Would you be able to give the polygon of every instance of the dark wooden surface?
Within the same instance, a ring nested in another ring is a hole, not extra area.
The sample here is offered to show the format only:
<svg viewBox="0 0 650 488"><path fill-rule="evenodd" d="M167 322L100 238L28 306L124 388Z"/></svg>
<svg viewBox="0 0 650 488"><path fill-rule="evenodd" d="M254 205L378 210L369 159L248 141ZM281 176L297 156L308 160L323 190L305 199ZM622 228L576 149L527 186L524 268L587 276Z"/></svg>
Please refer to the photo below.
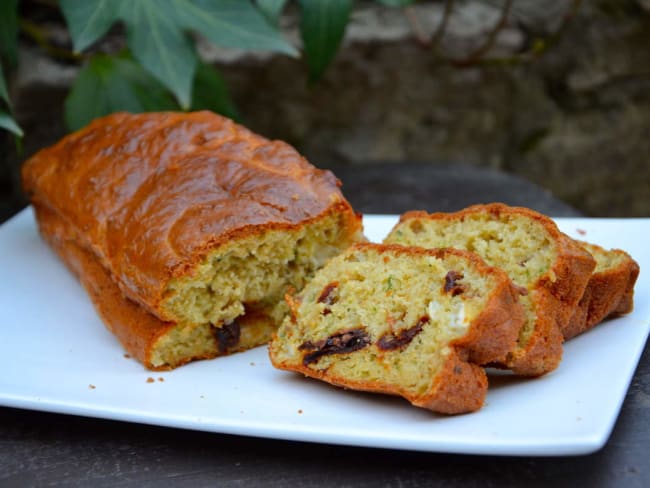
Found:
<svg viewBox="0 0 650 488"><path fill-rule="evenodd" d="M470 456L347 447L252 438L189 431L7 408L0 408L0 486L83 486L102 487L125 486L263 486L268 487L337 486L363 487L378 486L413 487L576 487L650 487L650 470L647 459L650 446L650 351L646 348L611 438L601 451L587 456L552 458ZM472 203L500 200L512 204L525 205L555 216L574 216L577 212L528 182L499 173L477 168L434 168L423 165L387 165L380 168L375 166L336 168L336 173L344 181L344 191L358 210L368 213L397 213L410 209L453 210Z"/></svg>

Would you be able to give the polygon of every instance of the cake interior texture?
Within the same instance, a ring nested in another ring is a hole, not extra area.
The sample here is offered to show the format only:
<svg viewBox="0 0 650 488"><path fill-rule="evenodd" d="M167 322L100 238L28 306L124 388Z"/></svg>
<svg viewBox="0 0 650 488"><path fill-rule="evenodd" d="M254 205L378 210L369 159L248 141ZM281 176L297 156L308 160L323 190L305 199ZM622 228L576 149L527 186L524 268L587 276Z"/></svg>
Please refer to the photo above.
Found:
<svg viewBox="0 0 650 488"><path fill-rule="evenodd" d="M599 246L585 242L580 242L581 245L593 256L596 261L596 266L594 270L594 274L603 272L617 267L621 265L630 257L623 252L615 250L609 251Z"/></svg>
<svg viewBox="0 0 650 488"><path fill-rule="evenodd" d="M459 370L463 367L471 368L472 380L464 382L465 395L482 399L468 410L480 407L486 386L485 374L482 368L466 363L467 354L453 345L466 335L472 323L485 307L496 284L493 275L482 273L468 264L465 255L447 254L443 257L399 246L383 246L360 244L331 260L306 286L300 294L290 300L292 311L285 319L270 345L270 355L275 366L295 370L345 387L402 395L416 405L434 389L446 364L453 362Z"/></svg>
<svg viewBox="0 0 650 488"><path fill-rule="evenodd" d="M331 257L335 255L352 242L355 236L345 235L349 230L340 214L332 213L326 217L301 227L290 229L272 229L224 244L212 251L186 276L171 280L164 294L163 307L166 315L173 316L178 322L209 322L217 325L231 321L248 310L263 310L270 313L276 309L276 305L281 302L288 286L301 288L306 280Z"/></svg>
<svg viewBox="0 0 650 488"><path fill-rule="evenodd" d="M268 341L270 334L281 321L288 309L283 295L290 289L300 289L326 261L360 238L360 234L350 234L350 228L343 220L346 216L333 213L324 218L294 229L273 229L225 244L212 251L188 275L169 281L162 305L166 314L175 317L178 324L188 326L179 330L179 334L169 335L164 339L170 347L160 347L155 363L168 361L167 356L177 356L176 350L196 341L196 347L205 342L204 334L211 334L210 328L230 328L235 321L239 327L247 321L270 324L255 342L261 344ZM176 337L186 333L188 337Z"/></svg>
<svg viewBox="0 0 650 488"><path fill-rule="evenodd" d="M557 256L556 248L545 229L535 221L523 216L515 215L503 215L498 219L488 213L473 213L460 220L411 219L396 227L386 238L384 242L427 247L425 248L451 247L476 252L489 264L503 269L516 284L531 290L550 269ZM518 342L522 346L526 344L534 330L537 317L535 303L531 294L525 293L519 299L526 312L527 319L520 332Z"/></svg>

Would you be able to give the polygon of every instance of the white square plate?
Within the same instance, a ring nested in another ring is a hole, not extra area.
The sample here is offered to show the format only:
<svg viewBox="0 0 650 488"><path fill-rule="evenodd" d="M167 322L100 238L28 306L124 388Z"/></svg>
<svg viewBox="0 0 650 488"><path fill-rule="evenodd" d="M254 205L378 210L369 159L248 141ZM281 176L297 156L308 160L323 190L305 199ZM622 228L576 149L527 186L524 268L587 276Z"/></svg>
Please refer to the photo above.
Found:
<svg viewBox="0 0 650 488"><path fill-rule="evenodd" d="M325 443L443 452L506 455L570 455L590 453L602 447L609 437L650 330L650 281L645 270L650 269L650 251L646 242L650 232L650 219L556 219L560 227L571 236L626 250L639 262L642 272L636 286L636 308L630 315L606 322L566 344L563 362L557 370L539 379L527 380L492 372L486 406L476 413L451 417L440 416L411 406L400 398L346 391L294 374L276 370L270 365L265 347L219 359L192 363L173 371L161 373L147 371L133 359L125 358L123 348L101 323L83 289L39 237L29 208L0 227L0 405L214 432ZM365 216L366 235L379 242L396 221L396 216Z"/></svg>

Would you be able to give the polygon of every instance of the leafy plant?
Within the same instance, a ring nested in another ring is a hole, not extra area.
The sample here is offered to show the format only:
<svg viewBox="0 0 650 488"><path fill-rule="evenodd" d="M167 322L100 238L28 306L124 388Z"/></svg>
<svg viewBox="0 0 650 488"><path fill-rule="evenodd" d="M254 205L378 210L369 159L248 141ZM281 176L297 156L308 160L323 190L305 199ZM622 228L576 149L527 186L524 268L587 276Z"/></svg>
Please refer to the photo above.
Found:
<svg viewBox="0 0 650 488"><path fill-rule="evenodd" d="M5 0L0 3L0 60L6 60L7 64L13 67L17 61L17 34L18 30L17 7L18 0ZM22 131L13 118L11 112L11 107L3 69L1 61L0 64L0 128L4 128L18 136L22 136Z"/></svg>
<svg viewBox="0 0 650 488"><path fill-rule="evenodd" d="M199 33L212 42L221 46L275 51L295 56L297 52L266 19L252 2L237 0L61 0L61 7L71 34L75 51L80 52L92 45L118 21L124 24L129 52L119 56L100 54L90 58L80 73L66 102L66 121L71 129L79 128L97 116L117 110L126 110L135 112L166 109L183 109L212 108L232 117L236 115L218 71L200 63L193 40L187 33ZM88 104L95 91L100 98L100 104ZM209 92L210 87L215 89L212 97ZM165 90L174 97L171 101ZM193 95L198 90L201 96Z"/></svg>
<svg viewBox="0 0 650 488"><path fill-rule="evenodd" d="M299 51L282 37L279 27L280 15L290 5L288 0L136 0L59 0L59 7L71 36L73 50L65 57L81 63L81 68L65 102L65 121L70 130L78 129L97 117L116 111L192 110L209 109L237 119L238 114L219 71L199 60L195 44L196 34L219 46L251 50L267 50L298 57ZM352 7L352 0L295 0L301 16L301 32L310 82L319 80L335 55L342 40ZM1 0L0 5L0 58L10 70L17 63L17 39L19 32L19 0ZM0 126L21 137L22 132L13 118L4 75L0 65ZM102 52L101 40L117 24L122 24L125 33L127 49L118 53ZM37 30L38 26L24 24L23 33L44 45L45 36ZM49 54L61 52L52 48Z"/></svg>
<svg viewBox="0 0 650 488"><path fill-rule="evenodd" d="M348 22L352 5L352 0L299 0L302 9L301 26L301 34L304 44L309 70L309 77L312 82L320 78L324 72L327 66L336 53Z"/></svg>
<svg viewBox="0 0 650 488"><path fill-rule="evenodd" d="M354 0L181 0L58 0L41 0L39 4L60 8L72 39L73 53L50 46L38 26L18 18L19 0L0 0L0 127L22 137L22 131L13 118L3 67L11 70L17 64L17 38L20 30L51 54L81 63L81 68L65 103L65 118L69 129L74 130L102 115L121 110L136 112L160 110L186 110L209 109L237 119L238 114L219 71L199 60L195 44L196 34L219 46L251 50L267 50L298 57L299 51L284 39L280 30L281 15L293 2L300 15L300 29L309 81L313 83L321 77L338 50L351 14ZM409 6L417 0L374 0L384 6L403 8L417 40L443 60L461 68L480 61L506 63L530 61L538 57L554 43L578 9L581 0L572 1L556 32L545 38L536 38L530 49L505 59L482 59L507 21L513 0L502 1L501 16L482 44L465 58L449 59L438 55L437 47L443 37L456 0L445 0L442 20L431 36L420 27L416 12ZM100 41L117 24L121 24L125 32L127 49L117 53L105 51Z"/></svg>

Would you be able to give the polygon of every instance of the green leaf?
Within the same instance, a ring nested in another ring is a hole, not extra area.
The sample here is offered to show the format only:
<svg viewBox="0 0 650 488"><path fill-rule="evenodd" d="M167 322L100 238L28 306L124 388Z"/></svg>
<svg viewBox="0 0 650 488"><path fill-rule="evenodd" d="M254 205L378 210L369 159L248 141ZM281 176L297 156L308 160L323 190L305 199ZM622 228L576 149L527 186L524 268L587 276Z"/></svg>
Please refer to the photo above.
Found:
<svg viewBox="0 0 650 488"><path fill-rule="evenodd" d="M6 102L8 105L10 102L7 89L3 71L2 65L0 62L0 98Z"/></svg>
<svg viewBox="0 0 650 488"><path fill-rule="evenodd" d="M350 14L352 4L351 0L300 0L302 12L301 21L301 34L304 44L304 48L307 60L310 81L314 81L320 78L334 57L343 38Z"/></svg>
<svg viewBox="0 0 650 488"><path fill-rule="evenodd" d="M127 33L128 43L135 59L156 78L173 92L183 109L189 108L191 97L191 89L197 63L197 57L193 45L179 27L178 18L179 13L174 7L175 2L155 0L139 0L135 2L125 2L121 14L124 18L127 25Z"/></svg>
<svg viewBox="0 0 650 488"><path fill-rule="evenodd" d="M258 7L273 26L279 26L279 19L284 8L286 6L287 0L257 0L256 2Z"/></svg>
<svg viewBox="0 0 650 488"><path fill-rule="evenodd" d="M91 45L108 31L112 24L118 20L122 0L60 0L60 5L71 35L73 41L74 51L79 52Z"/></svg>
<svg viewBox="0 0 650 488"><path fill-rule="evenodd" d="M283 39L278 30L272 27L250 0L175 0L182 25L200 33L216 45L235 48L255 50L268 50L280 52L297 57L297 51L293 46Z"/></svg>
<svg viewBox="0 0 650 488"><path fill-rule="evenodd" d="M17 12L18 0L0 0L0 56L6 58L10 65L15 65L17 61L17 46L18 24L18 17Z"/></svg>
<svg viewBox="0 0 650 488"><path fill-rule="evenodd" d="M404 7L409 5L415 3L416 0L376 0L380 3L387 6L394 7Z"/></svg>
<svg viewBox="0 0 650 488"><path fill-rule="evenodd" d="M17 124L9 112L0 105L0 127L10 131L19 137L22 137L23 133L21 129ZM10 109L10 102L1 62L0 64L0 99L5 102L8 108Z"/></svg>
<svg viewBox="0 0 650 488"><path fill-rule="evenodd" d="M126 26L128 45L135 59L150 73L172 92L183 109L188 109L191 101L192 82L198 62L195 48L185 32L190 29L202 34L209 40L221 46L248 49L264 49L296 54L296 50L282 38L278 30L273 28L249 0L62 0L62 8L77 50L84 49L104 34L116 20L122 20Z"/></svg>
<svg viewBox="0 0 650 488"><path fill-rule="evenodd" d="M194 81L192 102L191 107L192 110L210 110L235 120L239 121L240 117L235 105L230 96L225 82L218 71L214 68L204 63L199 63Z"/></svg>
<svg viewBox="0 0 650 488"><path fill-rule="evenodd" d="M0 109L0 127L5 129L13 133L17 136L21 137L23 136L23 132L17 124L11 115L1 108Z"/></svg>
<svg viewBox="0 0 650 488"><path fill-rule="evenodd" d="M65 101L65 119L69 130L76 130L86 125L94 119L118 111L125 111L134 113L163 110L178 110L177 106L164 88L135 62L126 56L113 56L99 54L92 57L79 73Z"/></svg>

